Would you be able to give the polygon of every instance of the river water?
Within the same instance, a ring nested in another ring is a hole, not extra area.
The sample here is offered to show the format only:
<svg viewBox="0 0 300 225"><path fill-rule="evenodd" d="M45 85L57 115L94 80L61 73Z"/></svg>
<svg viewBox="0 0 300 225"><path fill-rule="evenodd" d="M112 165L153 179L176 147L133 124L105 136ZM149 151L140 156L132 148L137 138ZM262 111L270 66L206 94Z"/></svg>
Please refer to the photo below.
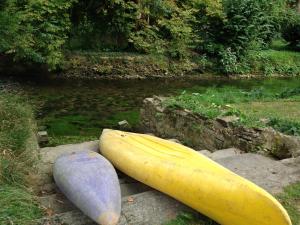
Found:
<svg viewBox="0 0 300 225"><path fill-rule="evenodd" d="M139 111L142 105L144 98L155 95L168 96L178 94L185 90L193 92L203 92L208 87L221 87L225 85L236 86L245 89L254 88L263 82L266 85L278 84L281 80L244 80L240 81L228 80L203 80L199 79L195 80L190 79L186 80L182 79L174 80L167 79L147 80L120 80L116 81L102 80L76 80L50 79L41 77L38 79L23 79L18 81L28 97L35 109L35 113L40 129L48 131L51 139L50 145L54 145L91 140L98 138L103 128L118 128L118 121L126 120L133 126L133 130L136 130L139 119ZM292 78L291 83L296 82Z"/></svg>

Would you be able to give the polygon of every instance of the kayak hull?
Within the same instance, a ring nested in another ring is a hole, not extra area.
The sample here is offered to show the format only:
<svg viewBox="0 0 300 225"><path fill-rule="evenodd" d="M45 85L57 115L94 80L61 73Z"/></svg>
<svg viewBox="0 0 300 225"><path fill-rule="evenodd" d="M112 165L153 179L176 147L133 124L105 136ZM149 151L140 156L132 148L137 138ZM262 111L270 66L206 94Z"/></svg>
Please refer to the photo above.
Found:
<svg viewBox="0 0 300 225"><path fill-rule="evenodd" d="M103 225L116 225L119 219L121 210L121 198L119 182L117 175L112 165L102 156L94 152L80 152L82 153L64 155L60 157L55 161L53 175L54 173L54 180L59 188L73 204L77 206L81 211L97 223Z"/></svg>
<svg viewBox="0 0 300 225"><path fill-rule="evenodd" d="M193 150L182 145L151 136L111 130L104 130L100 138L100 152L117 168L128 175L182 202L194 209L211 218L223 225L291 225L290 219L286 211L277 200L261 188Z"/></svg>

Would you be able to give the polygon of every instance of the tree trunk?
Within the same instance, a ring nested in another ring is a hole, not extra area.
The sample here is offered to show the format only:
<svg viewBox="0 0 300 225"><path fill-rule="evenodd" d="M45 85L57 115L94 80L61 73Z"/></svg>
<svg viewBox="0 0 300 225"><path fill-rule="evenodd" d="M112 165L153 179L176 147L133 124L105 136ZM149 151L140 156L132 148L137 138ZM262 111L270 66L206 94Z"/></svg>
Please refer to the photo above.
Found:
<svg viewBox="0 0 300 225"><path fill-rule="evenodd" d="M300 0L297 0L297 10L299 14L300 12Z"/></svg>

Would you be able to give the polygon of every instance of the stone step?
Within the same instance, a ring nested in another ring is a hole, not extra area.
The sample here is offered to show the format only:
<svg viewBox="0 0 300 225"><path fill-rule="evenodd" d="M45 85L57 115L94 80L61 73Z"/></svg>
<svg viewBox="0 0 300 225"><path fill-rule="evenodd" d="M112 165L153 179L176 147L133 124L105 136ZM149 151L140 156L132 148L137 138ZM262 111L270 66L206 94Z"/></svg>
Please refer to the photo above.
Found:
<svg viewBox="0 0 300 225"><path fill-rule="evenodd" d="M52 192L48 192L44 191L43 196L39 197L39 201L42 207L43 208L52 213L57 214L62 213L73 210L76 208L58 189L55 185L56 184L52 184L54 189L53 188ZM149 191L154 189L139 182L135 182L131 183L121 183L120 186L121 192L121 196L124 197L133 195Z"/></svg>
<svg viewBox="0 0 300 225"><path fill-rule="evenodd" d="M126 196L144 192L147 191L152 190L150 187L131 178L121 173L118 173L121 192L122 196ZM53 180L52 176L49 183L45 183L42 185L36 188L36 192L37 192L39 196L42 196L54 194L59 192L59 191L55 183L54 182L54 178Z"/></svg>
<svg viewBox="0 0 300 225"><path fill-rule="evenodd" d="M250 180L274 194L282 191L285 186L300 181L300 171L299 160L280 161L260 155L248 153L244 154L236 149L225 149L213 153L206 151L199 151L225 167ZM179 212L191 209L159 192L153 191L144 192L151 189L118 171L122 194L122 196L127 196L122 198L122 216L119 225L158 225L175 217ZM53 163L56 157L63 153L86 150L98 151L98 141L75 145L60 146L53 148L47 148L41 149L41 181L42 187L40 191L42 197L41 201L44 207L49 209L49 217L42 220L39 224L46 225L72 225L94 225L94 223L87 218L61 195L53 182L52 173L52 169Z"/></svg>
<svg viewBox="0 0 300 225"><path fill-rule="evenodd" d="M260 155L248 153L244 154L237 149L226 149L211 153L207 151L200 151L200 153L204 154L221 164L225 167L250 180L262 187L273 193L279 193L286 186L300 180L299 166L291 167L277 160ZM40 175L41 177L39 186L45 187L45 185L53 183L52 170L53 163L56 157L65 152L70 152L86 150L98 151L98 141L89 142L80 144L59 146L54 148L45 148L41 149L41 156ZM124 177L129 180L131 179L118 171L118 173L120 178Z"/></svg>
<svg viewBox="0 0 300 225"><path fill-rule="evenodd" d="M199 214L198 213L184 205L173 199L159 192L155 191L149 191L143 193L122 198L122 211L120 220L118 225L159 225L176 218L177 215L182 212L190 212L195 214ZM58 214L48 216L39 221L38 225L62 225L60 224L69 225L97 225L77 209L73 209L73 210ZM66 209L65 205L62 209Z"/></svg>

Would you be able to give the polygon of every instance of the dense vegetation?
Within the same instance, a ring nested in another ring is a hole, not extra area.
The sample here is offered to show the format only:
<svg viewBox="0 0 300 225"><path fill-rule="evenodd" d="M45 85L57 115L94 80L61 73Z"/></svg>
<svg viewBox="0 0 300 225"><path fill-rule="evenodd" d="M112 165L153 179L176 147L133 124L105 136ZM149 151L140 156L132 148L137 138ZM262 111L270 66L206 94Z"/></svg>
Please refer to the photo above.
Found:
<svg viewBox="0 0 300 225"><path fill-rule="evenodd" d="M67 51L127 51L153 55L179 61L193 61L202 66L213 62L222 73L245 73L251 71L251 64L248 63L249 59L260 57L257 51L268 48L273 39L282 37L287 41L289 48L295 49L299 48L300 34L300 13L298 13L299 1L293 0L264 0L260 1L252 0L194 0L190 1L168 0L106 0L102 1L90 0L74 0L70 1L62 0L3 0L0 5L0 53L25 61L47 64L51 70L62 66L64 56Z"/></svg>
<svg viewBox="0 0 300 225"><path fill-rule="evenodd" d="M36 158L36 150L37 146L33 137L33 133L35 129L32 112L29 106L23 102L23 100L13 94L0 91L0 176L0 224L16 224L29 225L33 224L33 220L42 216L42 213L32 193L28 187L27 175L32 172L32 166Z"/></svg>

